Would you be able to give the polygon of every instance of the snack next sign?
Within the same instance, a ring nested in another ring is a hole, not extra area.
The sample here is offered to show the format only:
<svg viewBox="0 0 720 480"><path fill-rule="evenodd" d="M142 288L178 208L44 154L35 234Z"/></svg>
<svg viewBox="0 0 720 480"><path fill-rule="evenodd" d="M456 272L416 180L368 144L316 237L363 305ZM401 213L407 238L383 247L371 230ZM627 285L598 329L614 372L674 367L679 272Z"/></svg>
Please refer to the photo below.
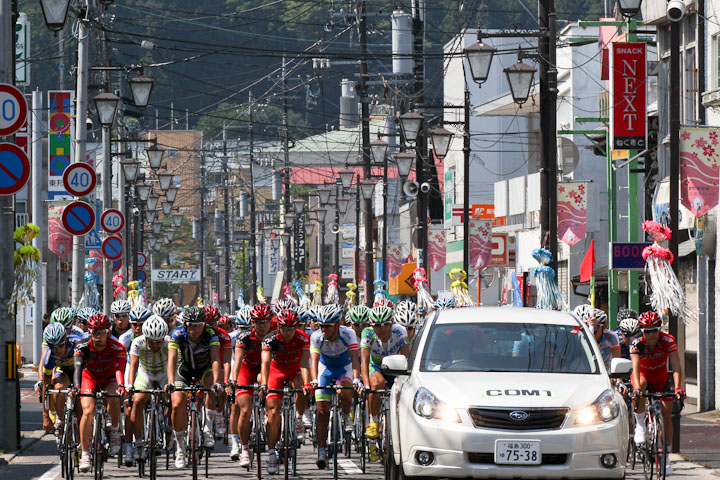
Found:
<svg viewBox="0 0 720 480"><path fill-rule="evenodd" d="M623 43L617 42L612 44L611 65L611 77L610 123L613 149L636 150L643 150L647 148L647 74L646 43Z"/></svg>

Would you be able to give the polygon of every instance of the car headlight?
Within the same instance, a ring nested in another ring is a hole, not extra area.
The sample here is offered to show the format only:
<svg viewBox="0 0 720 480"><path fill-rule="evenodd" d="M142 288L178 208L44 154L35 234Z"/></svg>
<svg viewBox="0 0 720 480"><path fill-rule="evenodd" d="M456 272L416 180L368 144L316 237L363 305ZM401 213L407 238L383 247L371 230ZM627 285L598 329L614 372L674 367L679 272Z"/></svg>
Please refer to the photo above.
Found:
<svg viewBox="0 0 720 480"><path fill-rule="evenodd" d="M608 389L601 394L592 404L578 411L575 424L587 425L598 422L607 422L612 420L618 416L620 409L619 405L614 399L612 391Z"/></svg>
<svg viewBox="0 0 720 480"><path fill-rule="evenodd" d="M461 420L456 409L439 400L434 394L424 387L420 387L417 391L414 398L413 407L415 413L420 416L429 419L436 419L451 422L461 423Z"/></svg>

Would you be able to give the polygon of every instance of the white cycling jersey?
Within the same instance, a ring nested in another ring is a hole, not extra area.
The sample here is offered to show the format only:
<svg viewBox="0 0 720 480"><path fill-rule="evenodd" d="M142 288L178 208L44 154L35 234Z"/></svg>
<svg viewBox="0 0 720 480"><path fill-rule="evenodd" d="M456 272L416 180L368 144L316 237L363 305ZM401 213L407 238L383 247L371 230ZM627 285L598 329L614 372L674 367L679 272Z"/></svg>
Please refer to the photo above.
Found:
<svg viewBox="0 0 720 480"><path fill-rule="evenodd" d="M139 359L138 373L142 369L148 376L153 377L160 376L166 373L168 360L168 351L169 337L166 337L161 349L157 352L153 352L147 344L146 337L143 335L134 339L130 348L130 355L136 355Z"/></svg>

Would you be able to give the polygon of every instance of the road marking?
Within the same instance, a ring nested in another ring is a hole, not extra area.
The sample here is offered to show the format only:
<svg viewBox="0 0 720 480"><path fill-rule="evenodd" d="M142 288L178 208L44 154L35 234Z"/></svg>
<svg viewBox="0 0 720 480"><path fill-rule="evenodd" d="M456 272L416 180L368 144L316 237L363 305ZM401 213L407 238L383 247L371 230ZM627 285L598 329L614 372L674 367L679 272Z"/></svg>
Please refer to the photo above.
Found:
<svg viewBox="0 0 720 480"><path fill-rule="evenodd" d="M362 474L362 470L350 459L338 459L338 463L347 474Z"/></svg>
<svg viewBox="0 0 720 480"><path fill-rule="evenodd" d="M58 465L49 470L41 476L34 479L32 480L55 480L60 474L61 467L62 466Z"/></svg>

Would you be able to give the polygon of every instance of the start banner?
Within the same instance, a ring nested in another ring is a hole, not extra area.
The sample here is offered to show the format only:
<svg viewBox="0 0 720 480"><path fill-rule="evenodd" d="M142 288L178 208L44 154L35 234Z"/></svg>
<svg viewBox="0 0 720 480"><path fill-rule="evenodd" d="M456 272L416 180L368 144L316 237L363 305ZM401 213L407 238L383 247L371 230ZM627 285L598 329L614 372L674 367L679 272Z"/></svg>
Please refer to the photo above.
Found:
<svg viewBox="0 0 720 480"><path fill-rule="evenodd" d="M151 273L151 280L154 282L187 283L196 282L200 281L200 269L153 269Z"/></svg>

